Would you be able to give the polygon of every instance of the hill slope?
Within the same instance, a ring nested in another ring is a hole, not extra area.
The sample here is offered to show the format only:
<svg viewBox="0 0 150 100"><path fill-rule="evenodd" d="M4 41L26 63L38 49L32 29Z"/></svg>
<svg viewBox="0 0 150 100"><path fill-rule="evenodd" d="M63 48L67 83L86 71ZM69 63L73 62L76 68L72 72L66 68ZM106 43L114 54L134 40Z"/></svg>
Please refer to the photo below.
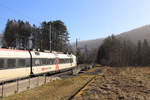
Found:
<svg viewBox="0 0 150 100"><path fill-rule="evenodd" d="M88 49L88 50L95 49L97 49L102 43L104 39L105 38L98 38L100 39L87 40L83 41L79 41L78 44L78 48L82 49L80 50L85 49L85 45ZM75 49L76 44L74 43L72 45L74 51Z"/></svg>
<svg viewBox="0 0 150 100"><path fill-rule="evenodd" d="M133 43L137 43L139 40L143 41L145 39L149 41L150 39L150 25L148 25L138 28L132 30L127 32L122 33L119 35L118 36L119 38L132 41Z"/></svg>
<svg viewBox="0 0 150 100"><path fill-rule="evenodd" d="M119 38L123 40L129 40L134 43L136 43L140 40L143 41L145 39L149 41L150 43L150 25L145 25L147 26L140 27L127 32L124 32L116 36ZM86 45L89 50L92 49L98 48L102 43L104 39L105 38L100 38L92 40L80 41L78 43L78 47L81 48L85 48ZM72 44L73 48L75 48L75 43Z"/></svg>

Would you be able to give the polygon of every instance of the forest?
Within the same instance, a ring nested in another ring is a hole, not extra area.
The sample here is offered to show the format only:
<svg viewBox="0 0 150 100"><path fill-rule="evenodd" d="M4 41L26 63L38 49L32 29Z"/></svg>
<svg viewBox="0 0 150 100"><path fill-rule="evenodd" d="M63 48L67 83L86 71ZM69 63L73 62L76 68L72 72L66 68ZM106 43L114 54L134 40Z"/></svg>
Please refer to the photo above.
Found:
<svg viewBox="0 0 150 100"><path fill-rule="evenodd" d="M38 27L34 24L32 25L28 22L27 21L25 22L21 20L8 20L5 28L3 33L2 44L2 48L6 48L21 49L27 50L28 49L34 49L38 50L39 49L40 51L47 50L57 51L66 52L71 51L71 47L69 41L69 34L66 25L61 20L49 21L48 22L44 21ZM50 45L51 43L51 47Z"/></svg>
<svg viewBox="0 0 150 100"><path fill-rule="evenodd" d="M116 66L120 67L125 66L150 66L150 47L148 41L148 40L141 41L139 40L137 44L130 42L132 41L126 40L121 40L116 37L116 36L113 35L108 37L103 41L103 44L99 47L97 57L97 63L101 64L105 66Z"/></svg>

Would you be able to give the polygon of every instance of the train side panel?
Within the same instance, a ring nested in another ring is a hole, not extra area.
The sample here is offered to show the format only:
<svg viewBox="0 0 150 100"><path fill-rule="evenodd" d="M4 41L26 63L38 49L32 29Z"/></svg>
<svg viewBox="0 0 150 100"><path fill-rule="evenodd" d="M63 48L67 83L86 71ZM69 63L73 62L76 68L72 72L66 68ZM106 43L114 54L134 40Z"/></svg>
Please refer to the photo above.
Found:
<svg viewBox="0 0 150 100"><path fill-rule="evenodd" d="M30 55L28 51L20 50L1 49L0 49L0 81L8 80L13 79L29 76L30 74L31 69L30 66ZM54 71L53 72L57 71L71 68L76 67L76 57L73 55L63 54L47 53L43 52L31 51L32 57L32 65L33 63L32 69L34 74L40 74ZM45 64L45 59L47 62L47 64ZM21 64L22 65L18 66L17 65ZM24 63L24 64L21 63L25 62ZM18 67L15 67L16 65ZM43 63L44 61L44 65ZM63 61L65 62L62 62Z"/></svg>

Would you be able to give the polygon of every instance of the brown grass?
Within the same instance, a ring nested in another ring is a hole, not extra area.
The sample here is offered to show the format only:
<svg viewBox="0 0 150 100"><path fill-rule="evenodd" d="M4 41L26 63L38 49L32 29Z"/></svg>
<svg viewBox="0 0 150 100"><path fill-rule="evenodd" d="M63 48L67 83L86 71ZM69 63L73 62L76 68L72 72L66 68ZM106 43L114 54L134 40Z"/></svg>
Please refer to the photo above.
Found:
<svg viewBox="0 0 150 100"><path fill-rule="evenodd" d="M150 67L124 67L120 68L102 67L102 74L97 77L94 82L90 83L87 89L83 91L83 94L79 97L73 99L75 100L150 100Z"/></svg>
<svg viewBox="0 0 150 100"><path fill-rule="evenodd" d="M50 82L46 84L30 90L23 92L22 92L18 94L7 97L0 99L1 100L66 100L71 96L89 80L93 77L95 76L93 75L81 74L81 75L71 78L61 79L63 80L57 80L53 82ZM94 70L93 68L92 71Z"/></svg>

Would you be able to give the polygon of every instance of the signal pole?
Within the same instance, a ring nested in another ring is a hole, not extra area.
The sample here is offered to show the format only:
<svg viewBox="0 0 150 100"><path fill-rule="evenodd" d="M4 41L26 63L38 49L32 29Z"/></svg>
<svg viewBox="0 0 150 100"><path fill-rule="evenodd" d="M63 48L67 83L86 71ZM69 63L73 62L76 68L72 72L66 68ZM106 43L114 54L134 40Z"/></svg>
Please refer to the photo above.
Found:
<svg viewBox="0 0 150 100"><path fill-rule="evenodd" d="M52 44L51 38L51 34L52 36L51 31L51 24L50 22L49 31L49 38L50 48L50 52L52 51L51 44L52 46L51 42Z"/></svg>
<svg viewBox="0 0 150 100"><path fill-rule="evenodd" d="M77 54L78 42L77 37L76 40L76 54Z"/></svg>
<svg viewBox="0 0 150 100"><path fill-rule="evenodd" d="M77 65L78 67L78 53L77 55L78 49L78 41L76 37L76 55Z"/></svg>

